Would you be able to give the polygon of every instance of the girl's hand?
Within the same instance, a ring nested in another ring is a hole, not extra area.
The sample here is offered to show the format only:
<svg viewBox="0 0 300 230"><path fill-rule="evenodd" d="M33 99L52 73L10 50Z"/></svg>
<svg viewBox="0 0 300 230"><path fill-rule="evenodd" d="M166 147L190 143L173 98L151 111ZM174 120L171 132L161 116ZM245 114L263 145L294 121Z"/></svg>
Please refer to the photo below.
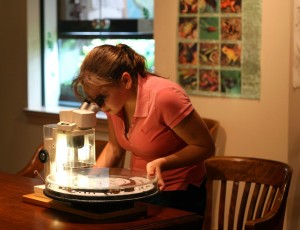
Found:
<svg viewBox="0 0 300 230"><path fill-rule="evenodd" d="M147 171L147 175L150 177L156 176L158 180L158 182L159 190L162 191L165 187L164 181L163 181L161 173L161 166L158 159L153 161L152 161L147 164L146 169Z"/></svg>

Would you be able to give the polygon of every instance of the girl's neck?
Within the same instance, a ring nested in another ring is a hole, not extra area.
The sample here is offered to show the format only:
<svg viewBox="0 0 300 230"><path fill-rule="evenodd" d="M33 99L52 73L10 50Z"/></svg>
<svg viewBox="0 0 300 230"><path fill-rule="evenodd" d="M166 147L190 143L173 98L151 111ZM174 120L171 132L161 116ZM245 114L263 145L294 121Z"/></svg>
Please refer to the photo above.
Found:
<svg viewBox="0 0 300 230"><path fill-rule="evenodd" d="M128 93L128 96L126 102L124 106L124 111L128 116L130 119L134 114L136 106L137 94L137 85L136 87L135 83Z"/></svg>
<svg viewBox="0 0 300 230"><path fill-rule="evenodd" d="M135 111L136 105L136 98L133 99L129 100L128 100L124 106L123 108L124 112L129 119L131 119L133 116Z"/></svg>
<svg viewBox="0 0 300 230"><path fill-rule="evenodd" d="M129 131L129 129L131 125L135 110L135 105L134 107L130 106L124 106L123 109L123 116L125 128L125 133L127 134Z"/></svg>
<svg viewBox="0 0 300 230"><path fill-rule="evenodd" d="M129 88L126 94L126 101L123 107L123 113L125 125L125 130L127 134L128 131L130 126L135 112L136 106L137 97L138 85L138 81L134 82L132 82L130 89Z"/></svg>

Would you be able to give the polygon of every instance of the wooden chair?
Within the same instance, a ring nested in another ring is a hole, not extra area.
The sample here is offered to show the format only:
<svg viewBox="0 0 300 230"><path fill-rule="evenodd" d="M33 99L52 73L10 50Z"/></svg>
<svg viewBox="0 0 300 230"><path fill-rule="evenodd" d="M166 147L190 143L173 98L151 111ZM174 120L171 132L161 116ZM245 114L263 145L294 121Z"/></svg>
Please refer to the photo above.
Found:
<svg viewBox="0 0 300 230"><path fill-rule="evenodd" d="M29 177L34 178L38 176L35 174L35 170L40 173L42 174L44 168L44 164L39 160L39 154L40 150L42 150L44 146L42 143L36 150L32 157L26 166L21 170L17 173L17 175ZM95 141L96 155L100 153L105 146L107 142L108 141L98 140Z"/></svg>
<svg viewBox="0 0 300 230"><path fill-rule="evenodd" d="M208 206L206 210L204 229L211 229L213 220L217 220L218 229L236 229L238 230L243 229L250 230L248 229L278 230L283 228L284 219L288 193L292 175L292 170L290 166L284 163L270 160L253 158L222 156L216 156L205 160L208 181L214 181L214 186L218 186L217 193L217 199L216 204L219 204L217 210L213 213L218 213L215 219L212 214L213 208ZM212 193L207 193L208 197L214 196Z"/></svg>

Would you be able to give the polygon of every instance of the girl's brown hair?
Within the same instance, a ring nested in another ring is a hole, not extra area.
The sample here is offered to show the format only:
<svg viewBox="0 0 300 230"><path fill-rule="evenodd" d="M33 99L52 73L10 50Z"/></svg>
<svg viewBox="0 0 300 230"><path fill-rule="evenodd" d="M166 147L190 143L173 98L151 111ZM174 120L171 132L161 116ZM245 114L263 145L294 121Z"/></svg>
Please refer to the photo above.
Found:
<svg viewBox="0 0 300 230"><path fill-rule="evenodd" d="M119 44L115 46L113 45L104 45L98 46L92 49L85 58L80 68L78 76L73 80L72 85L75 95L80 97L84 97L82 90L87 87L97 88L97 81L105 81L113 83L118 83L123 73L127 72L132 76L133 82L137 83L138 76L142 77L146 77L149 72L147 71L146 66L146 59L141 55L137 53L131 48L124 44Z"/></svg>

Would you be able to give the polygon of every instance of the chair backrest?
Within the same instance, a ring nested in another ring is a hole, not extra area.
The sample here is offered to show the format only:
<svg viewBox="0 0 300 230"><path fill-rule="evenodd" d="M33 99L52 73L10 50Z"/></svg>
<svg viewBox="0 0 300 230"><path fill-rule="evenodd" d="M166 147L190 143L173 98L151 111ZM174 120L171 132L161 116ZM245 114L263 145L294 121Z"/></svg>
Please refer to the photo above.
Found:
<svg viewBox="0 0 300 230"><path fill-rule="evenodd" d="M218 229L263 229L265 230L270 229L274 230L283 228L284 219L287 199L292 173L291 167L285 163L264 159L240 157L222 156L216 156L206 160L205 164L207 172L207 181L213 181L217 199L215 207L218 205L216 217L212 214L213 208L207 206L204 223L205 229L211 229L213 220L217 220ZM211 199L212 194L208 193L207 196Z"/></svg>
<svg viewBox="0 0 300 230"><path fill-rule="evenodd" d="M35 173L35 171L40 172L38 173L42 174L44 168L44 164L39 160L39 153L44 147L44 145L42 143L36 150L35 152L26 166L21 170L17 173L17 175L29 177L34 178L38 177L37 176ZM95 143L96 152L96 156L98 156L101 152L102 150L105 146L107 142L107 141L100 140L96 140Z"/></svg>

